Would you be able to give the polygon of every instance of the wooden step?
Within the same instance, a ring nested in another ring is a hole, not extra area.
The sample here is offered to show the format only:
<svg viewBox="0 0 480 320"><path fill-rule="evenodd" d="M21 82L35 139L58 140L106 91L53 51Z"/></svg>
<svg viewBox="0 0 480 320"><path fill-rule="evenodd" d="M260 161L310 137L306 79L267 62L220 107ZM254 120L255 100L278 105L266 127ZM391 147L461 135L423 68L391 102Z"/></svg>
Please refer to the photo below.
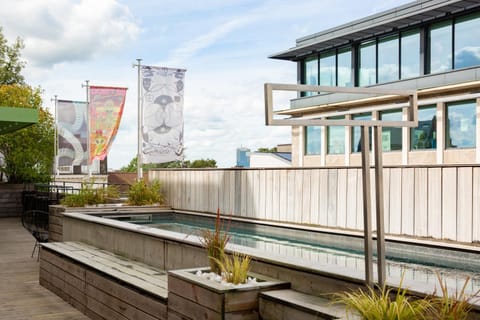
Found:
<svg viewBox="0 0 480 320"><path fill-rule="evenodd" d="M263 320L287 320L291 319L314 320L324 319L328 320L333 319L346 319L352 320L361 318L355 314L349 313L347 318L346 307L336 304L332 304L331 300L322 297L314 296L289 289L285 290L277 290L267 291L260 294L259 309L260 314Z"/></svg>

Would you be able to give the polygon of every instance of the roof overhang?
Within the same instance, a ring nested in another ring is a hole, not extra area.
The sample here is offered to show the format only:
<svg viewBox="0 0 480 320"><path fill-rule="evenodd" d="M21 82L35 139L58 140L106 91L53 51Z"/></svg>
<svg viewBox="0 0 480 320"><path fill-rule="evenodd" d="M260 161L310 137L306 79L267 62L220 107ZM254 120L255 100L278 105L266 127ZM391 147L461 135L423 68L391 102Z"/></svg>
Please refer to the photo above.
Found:
<svg viewBox="0 0 480 320"><path fill-rule="evenodd" d="M380 96L372 96L333 103L318 104L300 108L279 110L273 113L278 116L305 117L311 116L314 118L357 113L382 110L389 110L397 108L402 108L408 106L401 97L393 95L382 95ZM480 97L480 81L473 81L464 83L441 86L432 88L422 89L416 91L419 103L423 101L423 104L432 104L437 99L447 96L452 96L454 99L456 96L469 94L473 97Z"/></svg>
<svg viewBox="0 0 480 320"><path fill-rule="evenodd" d="M476 8L480 7L480 1L476 0L418 0L413 2L336 27L304 37L297 39L296 46L288 50L269 56L269 58L285 60L297 61L308 55L360 41L376 36L389 33L401 29L422 24L426 22L453 14L461 13Z"/></svg>
<svg viewBox="0 0 480 320"><path fill-rule="evenodd" d="M38 122L39 118L39 110L37 109L26 108L4 107L0 107L0 135L12 132L32 125Z"/></svg>

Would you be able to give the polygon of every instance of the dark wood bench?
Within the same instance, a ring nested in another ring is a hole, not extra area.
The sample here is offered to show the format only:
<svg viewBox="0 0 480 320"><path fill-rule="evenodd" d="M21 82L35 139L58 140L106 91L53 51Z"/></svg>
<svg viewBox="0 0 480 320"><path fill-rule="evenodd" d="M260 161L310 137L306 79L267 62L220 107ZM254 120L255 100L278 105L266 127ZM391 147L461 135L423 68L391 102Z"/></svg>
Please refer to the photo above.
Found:
<svg viewBox="0 0 480 320"><path fill-rule="evenodd" d="M143 319L147 320L160 319L167 319L167 299L168 295L167 276L166 272L147 265L80 242L42 243L40 255L40 284L56 294L88 316L93 319Z"/></svg>

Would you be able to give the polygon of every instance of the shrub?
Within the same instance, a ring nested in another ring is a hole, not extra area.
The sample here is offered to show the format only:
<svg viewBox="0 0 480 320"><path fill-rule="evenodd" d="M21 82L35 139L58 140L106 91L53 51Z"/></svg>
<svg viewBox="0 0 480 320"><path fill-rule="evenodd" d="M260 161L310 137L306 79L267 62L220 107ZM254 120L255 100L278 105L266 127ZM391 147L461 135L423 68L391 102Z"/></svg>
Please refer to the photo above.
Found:
<svg viewBox="0 0 480 320"><path fill-rule="evenodd" d="M227 282L235 284L242 284L246 282L248 277L248 272L250 271L250 267L251 257L245 254L235 252L231 257L224 255L223 261L216 261L221 270L222 274L222 278Z"/></svg>
<svg viewBox="0 0 480 320"><path fill-rule="evenodd" d="M86 205L93 205L102 204L107 202L109 198L118 198L119 196L118 188L115 186L108 186L104 188L94 188L92 183L82 183L81 188L78 193L74 194L70 194L66 195L64 199L61 200L61 204L71 207L82 207Z"/></svg>
<svg viewBox="0 0 480 320"><path fill-rule="evenodd" d="M429 298L432 302L432 308L429 314L429 319L442 320L463 320L468 319L468 315L471 309L471 301L479 296L480 291L478 291L472 295L466 294L466 288L471 278L466 279L460 292L456 291L454 295L449 294L446 282L442 281L441 277L437 272L437 277L440 287L442 295L438 296L435 295Z"/></svg>
<svg viewBox="0 0 480 320"><path fill-rule="evenodd" d="M210 266L210 270L215 273L221 275L221 268L220 264L224 261L225 255L224 250L226 246L230 239L230 237L228 234L228 227L225 228L224 223L220 216L220 211L218 208L215 221L215 228L213 231L209 229L205 229L201 231L201 239L202 245L206 248Z"/></svg>
<svg viewBox="0 0 480 320"><path fill-rule="evenodd" d="M164 197L161 191L161 185L158 180L154 180L152 183L148 184L141 180L130 186L128 194L128 201L127 201L129 205L143 205L164 204Z"/></svg>
<svg viewBox="0 0 480 320"><path fill-rule="evenodd" d="M374 320L392 320L415 319L426 319L424 315L426 311L430 308L430 303L426 300L414 300L406 295L408 290L402 287L402 280L395 295L392 294L392 289L387 289L386 286L379 288L368 287L366 291L359 289L355 291L338 293L334 295L336 303L342 303L346 305L347 311L356 311L363 319ZM394 299L391 298L393 295Z"/></svg>
<svg viewBox="0 0 480 320"><path fill-rule="evenodd" d="M478 297L480 291L470 295L465 292L468 283L470 279L467 278L460 292L450 295L447 288L446 283L442 281L441 277L437 272L437 277L440 285L442 296L431 295L421 299L407 296L408 290L402 287L403 277L398 289L396 295L392 295L392 289L386 289L386 287L376 290L370 287L365 291L361 289L354 291L334 294L334 303L342 303L346 305L348 311L356 311L363 319L372 320L392 320L415 319L442 320L464 320L468 319L471 308L471 302ZM394 296L393 300L390 298Z"/></svg>

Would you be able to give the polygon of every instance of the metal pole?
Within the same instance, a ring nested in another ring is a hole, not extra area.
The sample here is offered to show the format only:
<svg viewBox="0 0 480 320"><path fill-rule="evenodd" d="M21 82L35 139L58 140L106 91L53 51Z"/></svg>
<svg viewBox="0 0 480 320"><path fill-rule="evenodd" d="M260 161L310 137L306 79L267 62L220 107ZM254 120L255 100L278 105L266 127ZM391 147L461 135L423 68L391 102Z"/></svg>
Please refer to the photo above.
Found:
<svg viewBox="0 0 480 320"><path fill-rule="evenodd" d="M385 250L384 229L384 210L383 187L383 174L382 151L382 128L377 126L373 127L374 133L375 157L375 184L376 206L376 219L377 251L377 261L378 283L383 289L386 279Z"/></svg>
<svg viewBox="0 0 480 320"><path fill-rule="evenodd" d="M90 156L91 152L90 139L91 128L90 123L90 112L89 91L89 80L85 80L86 84L84 86L82 83L82 87L86 87L86 99L87 119L87 163L88 173L89 179L91 176L91 165Z"/></svg>
<svg viewBox="0 0 480 320"><path fill-rule="evenodd" d="M142 59L137 59L137 64L133 66L137 68L138 78L138 85L137 89L138 99L137 104L138 102L138 131L137 136L138 134L137 149L137 181L143 180L143 171L142 166L143 162L142 155L142 145L143 141L142 136L143 111L143 109L141 106L141 63Z"/></svg>
<svg viewBox="0 0 480 320"><path fill-rule="evenodd" d="M361 141L362 171L363 193L363 204L364 226L364 241L365 263L365 281L368 286L373 287L373 265L372 242L371 206L370 172L369 141L369 126L361 126Z"/></svg>
<svg viewBox="0 0 480 320"><path fill-rule="evenodd" d="M54 99L51 99L51 101L54 101L54 114L55 122L54 133L55 137L54 142L54 168L55 180L59 173L58 170L58 131L57 104L58 98L57 100L57 95L54 95Z"/></svg>

